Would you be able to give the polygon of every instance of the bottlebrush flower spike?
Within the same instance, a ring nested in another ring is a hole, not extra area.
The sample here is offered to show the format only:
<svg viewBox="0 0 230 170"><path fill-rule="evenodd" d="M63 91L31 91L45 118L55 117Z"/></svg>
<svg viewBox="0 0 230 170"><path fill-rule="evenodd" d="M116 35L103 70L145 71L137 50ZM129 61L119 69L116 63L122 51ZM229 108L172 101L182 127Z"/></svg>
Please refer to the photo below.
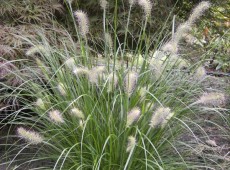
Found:
<svg viewBox="0 0 230 170"><path fill-rule="evenodd" d="M81 118L81 120L79 120L79 125L80 129L83 129L84 127L84 122Z"/></svg>
<svg viewBox="0 0 230 170"><path fill-rule="evenodd" d="M54 123L64 123L64 120L60 112L61 111L55 110L49 112L49 116L52 121L54 121Z"/></svg>
<svg viewBox="0 0 230 170"><path fill-rule="evenodd" d="M141 112L139 108L137 107L134 108L128 112L127 116L127 120L126 127L128 127L134 123L134 122L138 120L141 114Z"/></svg>
<svg viewBox="0 0 230 170"><path fill-rule="evenodd" d="M46 46L40 45L35 45L37 46L30 47L26 52L26 56L31 56L37 53L47 54L48 56L48 52L45 47Z"/></svg>
<svg viewBox="0 0 230 170"><path fill-rule="evenodd" d="M103 78L103 74L106 70L105 66L99 66L92 68L89 73L89 80L91 83L98 84L99 79L102 79Z"/></svg>
<svg viewBox="0 0 230 170"><path fill-rule="evenodd" d="M128 142L126 150L126 152L130 152L135 146L136 144L136 138L133 136L129 136L128 138Z"/></svg>
<svg viewBox="0 0 230 170"><path fill-rule="evenodd" d="M219 106L223 104L225 104L226 98L224 94L223 93L213 92L211 93L205 93L200 97L196 103L199 104L210 105Z"/></svg>
<svg viewBox="0 0 230 170"><path fill-rule="evenodd" d="M208 9L211 5L208 1L203 1L195 8L194 8L192 13L187 21L179 25L179 26L176 31L171 40L162 47L162 50L166 52L170 52L172 54L176 54L178 50L178 45L179 41L183 38L183 35L189 32L192 26L195 22L204 12L204 11Z"/></svg>
<svg viewBox="0 0 230 170"><path fill-rule="evenodd" d="M170 109L170 108L159 107L153 114L151 119L150 122L150 127L155 128L162 125L163 127L173 115L173 114Z"/></svg>
<svg viewBox="0 0 230 170"><path fill-rule="evenodd" d="M141 8L143 8L143 9L145 13L146 18L150 16L151 15L152 5L151 1L149 0L138 0L138 3Z"/></svg>
<svg viewBox="0 0 230 170"><path fill-rule="evenodd" d="M42 109L45 110L45 105L42 99L40 98L38 98L36 102L36 106L37 106Z"/></svg>
<svg viewBox="0 0 230 170"><path fill-rule="evenodd" d="M131 6L133 6L136 2L136 0L129 0L130 7Z"/></svg>
<svg viewBox="0 0 230 170"><path fill-rule="evenodd" d="M100 5L103 10L105 10L107 8L108 4L109 3L105 0L100 0Z"/></svg>
<svg viewBox="0 0 230 170"><path fill-rule="evenodd" d="M105 40L106 44L109 48L110 51L114 50L113 49L113 43L111 35L109 33L105 33Z"/></svg>
<svg viewBox="0 0 230 170"><path fill-rule="evenodd" d="M124 89L125 91L128 95L130 97L134 90L136 86L138 78L138 74L135 72L128 72L126 76L125 75L125 80Z"/></svg>
<svg viewBox="0 0 230 170"><path fill-rule="evenodd" d="M72 57L70 58L68 58L65 62L66 67L70 69L71 70L72 70L76 67L74 58Z"/></svg>
<svg viewBox="0 0 230 170"><path fill-rule="evenodd" d="M89 77L89 70L87 68L83 68L75 67L73 73L78 77L84 76Z"/></svg>
<svg viewBox="0 0 230 170"><path fill-rule="evenodd" d="M196 69L198 70L196 70L194 75L195 79L201 80L205 78L207 74L206 75L206 71L204 67L201 66Z"/></svg>
<svg viewBox="0 0 230 170"><path fill-rule="evenodd" d="M73 115L80 119L84 119L85 117L82 111L77 108L75 108L71 109L72 116Z"/></svg>
<svg viewBox="0 0 230 170"><path fill-rule="evenodd" d="M174 112L169 112L168 114L161 123L161 127L165 127L170 119L174 116Z"/></svg>
<svg viewBox="0 0 230 170"><path fill-rule="evenodd" d="M18 135L22 138L26 140L27 142L31 144L35 144L35 145L43 142L44 140L43 138L39 133L27 130L22 127L19 127L17 130Z"/></svg>
<svg viewBox="0 0 230 170"><path fill-rule="evenodd" d="M150 62L151 69L153 70L154 75L156 78L157 79L161 76L165 68L165 65L163 60L157 57L153 57L149 62Z"/></svg>
<svg viewBox="0 0 230 170"><path fill-rule="evenodd" d="M193 10L188 20L188 21L191 25L195 23L197 19L199 19L207 9L209 9L211 5L211 3L207 1L203 1L199 3Z"/></svg>
<svg viewBox="0 0 230 170"><path fill-rule="evenodd" d="M61 95L65 96L66 94L66 90L65 92L64 85L61 83L59 83L57 87L59 92L60 92Z"/></svg>
<svg viewBox="0 0 230 170"><path fill-rule="evenodd" d="M178 44L174 41L172 40L168 42L162 46L161 50L165 52L169 52L171 54L177 54L178 50Z"/></svg>
<svg viewBox="0 0 230 170"><path fill-rule="evenodd" d="M74 14L77 19L78 24L79 26L80 32L83 37L87 37L86 36L89 31L89 21L86 13L80 10L76 10L78 11L74 12Z"/></svg>
<svg viewBox="0 0 230 170"><path fill-rule="evenodd" d="M68 4L72 4L73 0L66 0L70 3Z"/></svg>
<svg viewBox="0 0 230 170"><path fill-rule="evenodd" d="M186 34L191 30L191 26L189 22L185 22L183 23L178 26L174 35L172 38L172 40L174 44L178 44L181 39L182 39L184 34Z"/></svg>

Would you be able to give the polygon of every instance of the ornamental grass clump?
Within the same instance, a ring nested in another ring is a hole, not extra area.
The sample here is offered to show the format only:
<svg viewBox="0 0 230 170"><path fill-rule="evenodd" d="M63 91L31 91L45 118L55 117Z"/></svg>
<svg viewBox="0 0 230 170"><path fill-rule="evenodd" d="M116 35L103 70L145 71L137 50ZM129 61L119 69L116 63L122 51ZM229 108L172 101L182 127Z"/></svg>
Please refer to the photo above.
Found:
<svg viewBox="0 0 230 170"><path fill-rule="evenodd" d="M19 153L11 152L4 157L11 156L15 159L8 159L5 164L15 163L20 167L26 162L32 163L36 161L46 160L47 164L39 164L37 169L84 169L88 170L95 169L168 169L191 169L199 167L206 167L206 163L200 163L194 166L192 160L182 153L174 146L176 137L180 134L183 127L187 127L183 119L187 115L193 114L200 109L194 106L195 97L202 95L199 85L193 81L194 68L188 68L188 72L178 68L178 64L174 64L164 51L157 50L151 55L150 40L144 28L140 36L146 38L138 40L139 44L134 51L127 51L126 45L108 38L102 46L102 51L97 51L97 48L91 51L87 43L82 43L82 38L87 41L89 30L89 23L85 13L79 10L73 14L77 18L78 26L76 31L79 38L81 47L79 51L67 49L75 49L74 39L68 34L69 41L64 43L68 44L68 48L57 48L55 44L49 44L42 33L37 41L42 40L46 42L39 42L47 45L45 49L51 49L47 55L43 55L40 59L48 69L40 69L46 77L45 81L35 74L35 78L25 81L21 88L13 90L26 106L20 110L23 114L15 114L10 122L19 128L18 133L15 138L23 138L27 143L42 144L37 146L36 152L23 155L20 151L22 151L31 146L26 143L14 145ZM152 4L149 0L138 0L138 4L142 7L148 20L151 14ZM113 37L117 38L116 28L111 28L111 22L106 19L103 21L106 25L104 34L113 31ZM100 1L103 10L108 6L107 1ZM30 131L20 128L22 124L27 127L36 131ZM125 54L130 54L130 60L126 60ZM22 99L26 93L30 100ZM131 6L137 1L127 1ZM33 41L28 39L28 43L36 45ZM141 47L145 43L145 52ZM197 103L204 103L204 98ZM214 100L205 100L209 103ZM100 59L96 57L101 53ZM21 153L23 157L17 158ZM143 27L148 25L143 23ZM142 62L138 62L141 57ZM35 102L37 107L33 106Z"/></svg>

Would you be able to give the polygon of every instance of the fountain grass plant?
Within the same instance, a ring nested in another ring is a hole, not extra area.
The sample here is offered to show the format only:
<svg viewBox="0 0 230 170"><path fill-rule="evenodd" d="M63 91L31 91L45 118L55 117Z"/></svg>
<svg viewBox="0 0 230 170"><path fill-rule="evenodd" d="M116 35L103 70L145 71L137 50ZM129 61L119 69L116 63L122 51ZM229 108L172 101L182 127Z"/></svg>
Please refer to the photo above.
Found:
<svg viewBox="0 0 230 170"><path fill-rule="evenodd" d="M182 152L174 146L176 138L187 125L183 120L184 116L193 115L199 110L197 97L201 95L202 90L199 85L205 73L196 78L196 65L190 65L178 55L179 32L173 33L178 37L174 37L164 47L170 47L165 50L159 46L153 53L150 49L151 39L145 31L147 23L151 16L151 2L147 0L139 0L138 3L144 12L143 28L137 41L138 47L133 51L126 51L126 43L117 42L116 23L118 19L114 21L113 26L106 19L106 1L101 1L104 14L104 22L103 26L105 42L102 52L92 52L88 46L89 23L86 13L80 10L73 12L70 1L66 1L73 18L78 18L75 26L80 46L80 54L70 34L66 43L63 39L63 48L59 48L54 44L49 44L44 34L39 33L40 38L36 40L21 37L32 47L25 54L36 58L38 69L31 67L27 68L34 77L28 80L23 75L18 75L23 81L22 85L14 90L10 95L16 95L24 105L22 109L11 114L11 119L7 124L16 126L16 135L11 137L18 140L9 147L3 158L7 160L3 163L9 167L16 164L17 168L43 161L36 169L63 169L67 170L76 169L185 169L196 169L200 167L208 167L207 162L196 164L185 159ZM203 2L193 11L198 12L198 18L210 4L207 2ZM135 1L130 1L130 14ZM182 27L178 31L187 31L188 27ZM196 21L190 19L186 24L192 24ZM126 35L130 33L127 24ZM143 43L146 48L142 49ZM117 13L115 8L115 18ZM192 15L192 19L197 18ZM107 34L112 30L112 34Z"/></svg>

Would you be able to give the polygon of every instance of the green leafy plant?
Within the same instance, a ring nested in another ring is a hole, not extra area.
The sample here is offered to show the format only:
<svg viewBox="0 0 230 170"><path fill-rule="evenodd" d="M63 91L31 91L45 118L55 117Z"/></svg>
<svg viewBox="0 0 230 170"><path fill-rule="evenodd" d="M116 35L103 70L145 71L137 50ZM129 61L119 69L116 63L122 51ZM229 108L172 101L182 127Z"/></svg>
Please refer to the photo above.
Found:
<svg viewBox="0 0 230 170"><path fill-rule="evenodd" d="M63 49L58 44L48 42L46 35L38 31L39 39L20 36L31 46L26 52L27 56L36 57L37 69L26 67L33 78L29 80L22 74L17 75L24 81L20 87L16 87L10 95L16 95L25 106L19 111L11 114L11 122L2 125L15 125L17 133L11 138L18 139L7 151L2 157L8 169L14 164L18 168L27 167L35 162L46 161L39 164L39 169L194 169L202 167L209 168L208 162L196 164L187 160L182 151L175 147L176 138L187 125L183 120L184 116L200 110L198 105L214 106L218 107L225 102L225 96L221 93L210 93L202 95L202 91L199 85L206 75L202 66L191 65L177 54L182 33L187 32L198 18L209 6L209 2L202 2L187 22L181 24L170 40L161 46L159 41L158 49L151 49L152 38L146 34L147 24L151 14L152 3L147 0L138 0L139 5L144 12L144 18L138 38L133 39L137 44L135 50L127 52L127 42L119 43L117 33L118 11L115 5L114 20L112 27L106 18L106 1L100 1L104 12L103 25L103 39L102 50L97 51L97 45L90 46L88 42L89 28L89 21L86 14L80 10L73 12L70 1L66 2L74 20L75 31L79 41L78 43L80 48L76 48L76 44L69 33L67 38L61 41ZM129 23L125 27L125 38L129 32ZM130 9L129 16L132 11L133 1L129 1ZM30 147L32 154L25 149Z"/></svg>

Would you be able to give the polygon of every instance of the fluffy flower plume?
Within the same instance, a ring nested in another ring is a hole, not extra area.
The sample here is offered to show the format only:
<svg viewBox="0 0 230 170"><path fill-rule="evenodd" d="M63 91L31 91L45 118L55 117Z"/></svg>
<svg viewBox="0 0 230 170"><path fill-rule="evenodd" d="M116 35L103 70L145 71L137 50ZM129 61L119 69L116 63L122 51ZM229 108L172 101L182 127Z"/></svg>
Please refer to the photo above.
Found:
<svg viewBox="0 0 230 170"><path fill-rule="evenodd" d="M26 55L29 56L31 56L37 53L46 54L48 54L48 52L44 46L42 45L37 45L35 46L34 46L30 48L26 51Z"/></svg>
<svg viewBox="0 0 230 170"><path fill-rule="evenodd" d="M71 109L72 116L73 115L80 119L84 119L85 117L82 111L77 108L75 108Z"/></svg>
<svg viewBox="0 0 230 170"><path fill-rule="evenodd" d="M85 37L89 31L89 21L86 13L80 10L76 10L78 11L74 12L74 14L77 19L77 21L79 26L80 32L83 37Z"/></svg>
<svg viewBox="0 0 230 170"><path fill-rule="evenodd" d="M176 54L178 51L178 45L175 41L171 40L170 41L162 46L161 50L168 53L172 54Z"/></svg>
<svg viewBox="0 0 230 170"><path fill-rule="evenodd" d="M76 66L75 65L75 61L73 57L69 58L65 61L65 64L67 67L68 68L71 70L73 70Z"/></svg>
<svg viewBox="0 0 230 170"><path fill-rule="evenodd" d="M129 136L128 138L128 142L126 150L126 152L130 152L135 146L136 144L136 138L133 136Z"/></svg>
<svg viewBox="0 0 230 170"><path fill-rule="evenodd" d="M136 2L136 0L129 0L130 7L131 6L133 6Z"/></svg>
<svg viewBox="0 0 230 170"><path fill-rule="evenodd" d="M36 106L37 106L41 109L45 110L45 105L42 99L40 98L38 98L36 102Z"/></svg>
<svg viewBox="0 0 230 170"><path fill-rule="evenodd" d="M181 39L182 39L184 34L186 34L190 31L191 27L192 26L188 23L190 22L185 22L181 24L180 24L177 29L172 39L172 41L176 44L178 44Z"/></svg>
<svg viewBox="0 0 230 170"><path fill-rule="evenodd" d="M179 41L183 38L183 35L187 34L190 30L192 26L199 17L201 17L205 10L206 10L210 7L210 3L207 1L203 1L195 8L194 8L192 13L187 21L179 25L174 35L171 40L162 47L162 50L166 52L170 52L172 54L176 54L178 50L178 45Z"/></svg>
<svg viewBox="0 0 230 170"><path fill-rule="evenodd" d="M72 4L73 0L66 0L71 4Z"/></svg>
<svg viewBox="0 0 230 170"><path fill-rule="evenodd" d="M72 72L78 77L84 76L89 77L89 70L86 68L75 67L74 71Z"/></svg>
<svg viewBox="0 0 230 170"><path fill-rule="evenodd" d="M137 107L134 108L128 112L127 117L127 121L126 126L128 127L133 124L133 123L139 119L141 112L139 108Z"/></svg>
<svg viewBox="0 0 230 170"><path fill-rule="evenodd" d="M110 34L109 33L105 33L105 40L106 44L109 48L111 51L113 48L113 42Z"/></svg>
<svg viewBox="0 0 230 170"><path fill-rule="evenodd" d="M195 79L200 80L204 79L206 75L206 71L204 67L201 66L196 69L198 70L196 70L194 75Z"/></svg>
<svg viewBox="0 0 230 170"><path fill-rule="evenodd" d="M145 60L141 54L140 54L138 55L137 55L131 58L132 59L134 59L133 64L136 65L140 66L141 67L143 65L144 61Z"/></svg>
<svg viewBox="0 0 230 170"><path fill-rule="evenodd" d="M151 13L152 8L152 4L150 0L138 0L138 3L141 8L143 8L144 12L146 17L149 17Z"/></svg>
<svg viewBox="0 0 230 170"><path fill-rule="evenodd" d="M134 54L131 53L127 53L125 54L126 60L130 61L134 58Z"/></svg>
<svg viewBox="0 0 230 170"><path fill-rule="evenodd" d="M17 130L18 135L22 138L26 140L28 143L33 144L38 144L43 142L44 140L43 138L39 133L27 130L22 127L19 127Z"/></svg>
<svg viewBox="0 0 230 170"><path fill-rule="evenodd" d="M118 78L116 74L114 73L110 73L108 76L108 87L107 92L110 92L117 86L118 82Z"/></svg>
<svg viewBox="0 0 230 170"><path fill-rule="evenodd" d="M61 111L55 110L49 112L49 116L52 121L54 121L54 123L64 123L64 120L60 112Z"/></svg>
<svg viewBox="0 0 230 170"><path fill-rule="evenodd" d="M161 49L165 52L169 52L171 54L177 54L178 50L178 45L182 38L184 38L184 35L188 34L190 32L191 28L191 24L188 22L183 22L185 23L180 24L177 29L171 40L164 45L163 45Z"/></svg>
<svg viewBox="0 0 230 170"><path fill-rule="evenodd" d="M65 96L66 94L66 90L65 92L64 85L61 83L59 83L57 87L59 92L60 92L61 95Z"/></svg>
<svg viewBox="0 0 230 170"><path fill-rule="evenodd" d="M210 2L206 1L204 1L200 2L197 6L197 7L194 8L188 20L188 21L190 24L194 24L196 21L196 20L200 18L206 10L210 8L211 5Z"/></svg>
<svg viewBox="0 0 230 170"><path fill-rule="evenodd" d="M79 120L79 126L82 130L84 127L84 122L81 118L81 120Z"/></svg>
<svg viewBox="0 0 230 170"><path fill-rule="evenodd" d="M167 124L168 120L171 120L169 119L173 116L173 112L171 112L170 108L159 107L153 114L151 119L150 122L150 127L154 128L160 126L165 126L163 125Z"/></svg>
<svg viewBox="0 0 230 170"><path fill-rule="evenodd" d="M196 44L201 46L202 48L203 46L203 44L195 37L191 34L190 33L186 33L182 35L182 37L185 41L187 44L191 45Z"/></svg>
<svg viewBox="0 0 230 170"><path fill-rule="evenodd" d="M92 83L98 84L99 79L102 79L103 78L103 74L106 70L105 66L99 66L92 68L89 73L89 81Z"/></svg>
<svg viewBox="0 0 230 170"><path fill-rule="evenodd" d="M125 76L125 80L124 89L125 91L128 95L130 97L134 90L135 89L138 78L138 74L135 72L130 72Z"/></svg>
<svg viewBox="0 0 230 170"><path fill-rule="evenodd" d="M213 92L211 93L205 93L200 97L196 103L200 104L209 105L219 106L225 103L226 99L224 94L223 93Z"/></svg>
<svg viewBox="0 0 230 170"><path fill-rule="evenodd" d="M154 76L158 79L162 74L164 70L165 66L164 62L161 58L163 57L161 56L159 57L155 55L155 52L154 54L155 56L148 62L150 62L150 66L151 66L154 72Z"/></svg>
<svg viewBox="0 0 230 170"><path fill-rule="evenodd" d="M105 0L100 0L100 5L103 10L105 10L107 8L108 4L109 3Z"/></svg>

